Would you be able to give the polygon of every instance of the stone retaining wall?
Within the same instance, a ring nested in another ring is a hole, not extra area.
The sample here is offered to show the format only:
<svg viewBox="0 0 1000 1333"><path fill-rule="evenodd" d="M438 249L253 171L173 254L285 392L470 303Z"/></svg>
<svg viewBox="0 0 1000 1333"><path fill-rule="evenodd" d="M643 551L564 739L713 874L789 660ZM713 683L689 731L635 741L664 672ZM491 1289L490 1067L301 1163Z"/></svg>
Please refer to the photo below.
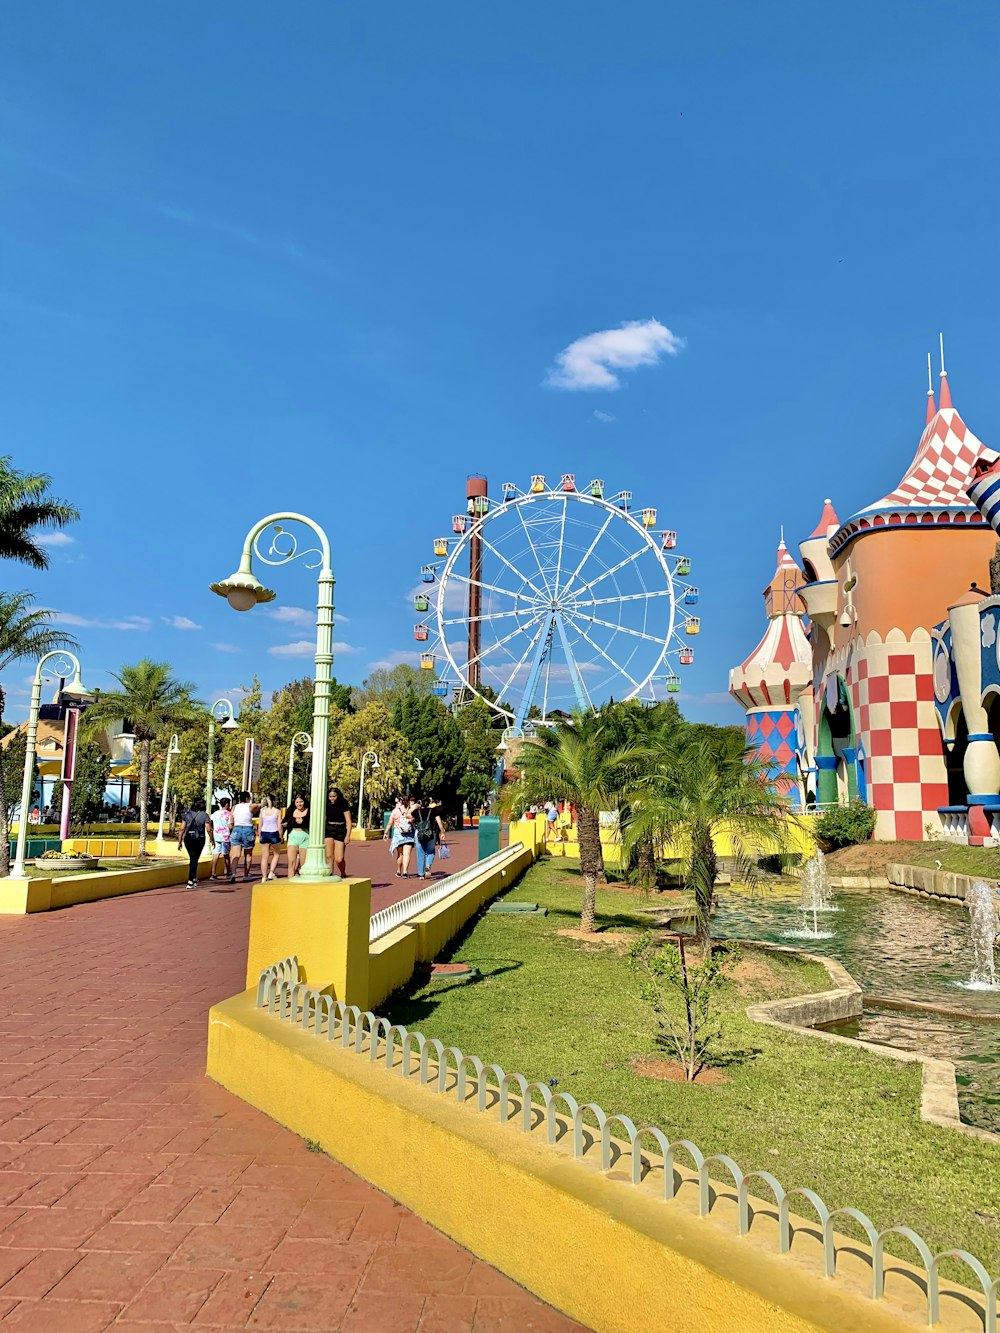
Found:
<svg viewBox="0 0 1000 1333"><path fill-rule="evenodd" d="M943 901L964 903L968 887L980 876L971 876L906 864L888 864L886 872L889 886Z"/></svg>

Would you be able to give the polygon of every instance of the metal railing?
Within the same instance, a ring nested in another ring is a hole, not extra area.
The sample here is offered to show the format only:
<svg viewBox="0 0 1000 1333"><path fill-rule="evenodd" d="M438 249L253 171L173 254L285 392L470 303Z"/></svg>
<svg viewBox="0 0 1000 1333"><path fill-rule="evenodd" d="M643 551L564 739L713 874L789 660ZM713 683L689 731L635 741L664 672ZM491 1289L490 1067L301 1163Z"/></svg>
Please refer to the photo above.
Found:
<svg viewBox="0 0 1000 1333"><path fill-rule="evenodd" d="M796 1232L815 1233L815 1223L800 1227L791 1212L793 1201L806 1200L817 1218L822 1238L824 1277L835 1278L841 1252L858 1255L856 1242L838 1249L835 1222L848 1218L863 1230L871 1249L871 1299L884 1298L886 1266L885 1241L892 1236L902 1236L916 1252L926 1273L927 1325L940 1322L940 1267L945 1260L960 1261L980 1283L984 1333L998 1333L997 1308L1000 1276L992 1278L980 1259L964 1249L948 1249L935 1253L917 1231L904 1225L879 1229L863 1211L850 1207L831 1208L809 1187L786 1188L767 1170L744 1171L731 1156L720 1153L706 1155L689 1139L670 1140L662 1130L652 1125L637 1126L627 1114L607 1114L597 1103L580 1104L568 1092L554 1092L547 1082L532 1081L422 1034L335 999L298 980L298 960L291 956L260 973L257 989L257 1007L316 1036L407 1078L415 1076L420 1084L484 1115L495 1111L501 1124L529 1133L543 1133L549 1145L564 1147L563 1140L570 1141L572 1156L606 1173L628 1156L631 1187L645 1187L659 1173L659 1197L669 1203L688 1185L696 1185L698 1217L706 1218L724 1195L712 1186L711 1168L726 1173L736 1190L738 1236L748 1236L758 1213L751 1200L751 1187L766 1187L777 1210L779 1254L790 1254ZM692 1167L678 1167L681 1152ZM656 1146L644 1151L643 1143Z"/></svg>
<svg viewBox="0 0 1000 1333"><path fill-rule="evenodd" d="M522 843L518 842L478 861L473 865L426 886L401 901L379 911L371 916L369 939L371 943L381 938L427 908L434 905L463 887L481 873L499 868L503 871L506 864L524 850Z"/></svg>

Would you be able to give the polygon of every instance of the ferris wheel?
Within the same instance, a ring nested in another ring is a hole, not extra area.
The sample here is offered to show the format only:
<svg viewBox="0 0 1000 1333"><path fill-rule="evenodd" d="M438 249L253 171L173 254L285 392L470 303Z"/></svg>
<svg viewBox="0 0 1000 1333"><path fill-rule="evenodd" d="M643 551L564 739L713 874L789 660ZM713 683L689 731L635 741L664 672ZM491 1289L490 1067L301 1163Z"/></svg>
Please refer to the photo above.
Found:
<svg viewBox="0 0 1000 1333"><path fill-rule="evenodd" d="M573 474L562 474L558 487L549 487L544 476L536 474L525 491L512 481L503 484L499 500L490 497L485 477L469 477L466 512L452 517L452 536L434 538L435 562L423 566L413 605L422 617L413 628L421 647L421 667L434 673L434 692L461 704L478 695L520 733L530 722L620 698L656 699L681 689L675 666L689 666L695 660L691 638L699 633L698 589L686 581L691 572L691 559L676 553L677 532L658 528L656 508L633 508L631 491L606 496L602 479L578 490Z"/></svg>

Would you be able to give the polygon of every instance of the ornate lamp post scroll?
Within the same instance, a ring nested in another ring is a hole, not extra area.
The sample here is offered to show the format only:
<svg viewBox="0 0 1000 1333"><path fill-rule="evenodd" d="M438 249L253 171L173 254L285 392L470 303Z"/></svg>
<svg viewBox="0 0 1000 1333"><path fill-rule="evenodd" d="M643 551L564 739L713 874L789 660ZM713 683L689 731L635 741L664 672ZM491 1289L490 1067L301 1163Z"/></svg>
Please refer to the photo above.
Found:
<svg viewBox="0 0 1000 1333"><path fill-rule="evenodd" d="M377 755L374 751L368 751L362 756L359 788L358 821L359 828L364 831L363 809L365 774L366 763L371 762L371 770L374 771L380 767Z"/></svg>
<svg viewBox="0 0 1000 1333"><path fill-rule="evenodd" d="M173 756L180 754L179 739L175 732L172 737L166 756L166 761L164 783L160 805L160 811L157 835L157 842L161 841L163 837L164 817L169 791L171 760Z"/></svg>
<svg viewBox="0 0 1000 1333"><path fill-rule="evenodd" d="M294 775L294 766L295 748L297 744L305 743L304 754L313 754L312 738L306 732L299 732L294 735L290 744L287 782L286 809L291 807Z"/></svg>
<svg viewBox="0 0 1000 1333"><path fill-rule="evenodd" d="M227 715L221 726L222 731L232 731L239 728L235 718L233 706L229 698L223 698L216 701L211 705L208 734L208 748L206 770L206 811L211 812L214 794L214 750L216 715L216 710L220 707L227 711Z"/></svg>
<svg viewBox="0 0 1000 1333"><path fill-rule="evenodd" d="M306 568L318 569L317 630L312 742L314 751L310 799L309 842L303 873L305 879L328 879L324 839L328 761L330 694L333 654L333 598L334 582L329 541L323 529L307 516L292 512L279 512L261 519L247 533L238 570L227 579L211 585L211 590L226 598L235 610L245 611L257 604L274 600L276 594L263 586L252 572L253 555L267 565L279 566L312 555L319 559L306 562ZM286 522L300 523L309 528L319 540L320 547L299 551L296 538L281 525ZM267 528L273 529L266 551L261 549L261 538Z"/></svg>
<svg viewBox="0 0 1000 1333"><path fill-rule="evenodd" d="M59 661L56 675L67 677L71 666L74 674L68 685L63 687L62 696L77 703L91 701L95 696L85 688L82 682L80 662L74 653L61 649L47 653L40 658L33 678L26 738L26 746L15 858L11 873L12 877L24 877L28 816L32 793L39 712L40 708L43 668L48 661Z"/></svg>

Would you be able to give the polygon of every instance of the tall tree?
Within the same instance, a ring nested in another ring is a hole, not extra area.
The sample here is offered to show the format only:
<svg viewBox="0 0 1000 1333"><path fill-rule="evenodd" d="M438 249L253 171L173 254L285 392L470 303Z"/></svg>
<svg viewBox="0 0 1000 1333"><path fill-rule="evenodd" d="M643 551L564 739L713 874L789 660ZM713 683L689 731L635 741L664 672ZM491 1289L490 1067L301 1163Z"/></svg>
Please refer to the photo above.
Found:
<svg viewBox="0 0 1000 1333"><path fill-rule="evenodd" d="M691 733L692 729L685 729L657 739L639 755L641 774L636 783L624 832L625 847L633 847L650 836L659 847L670 843L683 854L686 883L694 895L699 936L707 946L711 946L711 921L718 868L716 844L723 835L730 841L737 873L752 888L757 887L756 857L782 851L787 845L788 803L776 789L769 769L742 745L738 753L731 740Z"/></svg>
<svg viewBox="0 0 1000 1333"><path fill-rule="evenodd" d="M192 724L206 716L204 705L193 699L194 685L173 677L170 665L145 658L133 665L124 665L118 673L112 673L120 689L102 694L83 716L83 727L89 734L117 718L123 718L131 727L139 751L140 771L139 812L140 819L139 856L145 856L148 826L151 747L156 736L168 727L178 728Z"/></svg>
<svg viewBox="0 0 1000 1333"><path fill-rule="evenodd" d="M348 800L357 808L361 761L366 752L375 752L379 762L379 767L368 766L365 771L365 815L375 826L379 825L378 812L413 782L417 775L413 754L406 738L394 727L392 717L384 704L377 700L352 714L342 714L330 734L330 781L340 786ZM358 811L358 823L363 823L363 814Z"/></svg>
<svg viewBox="0 0 1000 1333"><path fill-rule="evenodd" d="M591 932L595 927L597 881L603 862L601 850L599 812L616 807L623 771L627 771L632 761L634 747L619 744L620 738L606 713L574 713L569 722L560 722L551 727L540 727L520 748L518 762L522 775L522 793L527 800L540 802L550 798L571 802L576 808L581 869L585 885L580 928Z"/></svg>
<svg viewBox="0 0 1000 1333"><path fill-rule="evenodd" d="M0 592L0 674L13 663L23 660L36 660L49 652L62 647L76 647L76 641L72 636L51 626L51 611L33 608L34 594L22 592ZM17 801L16 791L23 768L23 752L20 766L15 767L8 752L0 751L0 877L9 875L10 862L9 837L11 801ZM5 693L0 685L0 722L5 706ZM14 790L8 793L8 783Z"/></svg>
<svg viewBox="0 0 1000 1333"><path fill-rule="evenodd" d="M465 763L465 768L458 786L458 795L474 811L484 806L493 783L498 757L496 752L506 720L492 711L484 701L477 699L461 709L456 720L461 734Z"/></svg>
<svg viewBox="0 0 1000 1333"><path fill-rule="evenodd" d="M456 720L440 700L432 695L409 691L397 701L393 716L394 726L408 741L415 758L421 762L418 785L422 793L439 797L447 810L454 810L458 803L458 788L465 769L462 735Z"/></svg>
<svg viewBox="0 0 1000 1333"><path fill-rule="evenodd" d="M48 552L36 532L62 528L80 517L75 507L48 494L52 478L45 474L24 473L15 468L11 456L0 457L0 558L16 560L37 569L48 568Z"/></svg>
<svg viewBox="0 0 1000 1333"><path fill-rule="evenodd" d="M355 701L360 707L376 699L382 701L391 712L400 698L410 692L420 695L428 695L432 692L434 673L402 662L390 668L376 668L365 680L360 689L355 692Z"/></svg>

